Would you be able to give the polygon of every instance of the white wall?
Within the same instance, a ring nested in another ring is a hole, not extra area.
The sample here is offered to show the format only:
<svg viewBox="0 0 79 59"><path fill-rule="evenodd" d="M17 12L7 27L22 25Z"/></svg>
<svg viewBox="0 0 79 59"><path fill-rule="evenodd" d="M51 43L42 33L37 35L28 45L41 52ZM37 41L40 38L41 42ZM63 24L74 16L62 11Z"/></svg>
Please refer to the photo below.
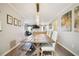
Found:
<svg viewBox="0 0 79 59"><path fill-rule="evenodd" d="M72 4L74 5L67 7L69 8L63 9L63 10L60 14L59 16L58 14L59 27L58 25L59 29L59 42L65 47L71 51L76 55L79 55L79 33L78 32L74 32L74 18L72 16L72 31L70 32L62 32L61 29L61 16L65 13L71 10L72 10L73 16L74 16L73 10L74 12L74 7L79 6L79 4Z"/></svg>
<svg viewBox="0 0 79 59"><path fill-rule="evenodd" d="M10 46L9 43L13 40L17 40L18 41L24 39L23 27L22 26L20 27L7 24L7 14L8 14L19 19L20 21L21 19L23 23L23 21L17 12L11 8L8 4L0 4L0 20L2 23L2 32L0 32L0 55L4 53L5 51L9 50Z"/></svg>

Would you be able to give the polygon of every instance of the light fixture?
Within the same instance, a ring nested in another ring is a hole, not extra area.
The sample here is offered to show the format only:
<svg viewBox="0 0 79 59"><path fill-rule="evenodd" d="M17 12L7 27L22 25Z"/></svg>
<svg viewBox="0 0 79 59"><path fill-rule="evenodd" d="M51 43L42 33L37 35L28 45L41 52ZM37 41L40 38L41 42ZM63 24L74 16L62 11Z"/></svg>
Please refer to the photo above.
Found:
<svg viewBox="0 0 79 59"><path fill-rule="evenodd" d="M38 13L39 11L39 3L36 3L36 7Z"/></svg>
<svg viewBox="0 0 79 59"><path fill-rule="evenodd" d="M39 3L36 3L36 24L39 25Z"/></svg>

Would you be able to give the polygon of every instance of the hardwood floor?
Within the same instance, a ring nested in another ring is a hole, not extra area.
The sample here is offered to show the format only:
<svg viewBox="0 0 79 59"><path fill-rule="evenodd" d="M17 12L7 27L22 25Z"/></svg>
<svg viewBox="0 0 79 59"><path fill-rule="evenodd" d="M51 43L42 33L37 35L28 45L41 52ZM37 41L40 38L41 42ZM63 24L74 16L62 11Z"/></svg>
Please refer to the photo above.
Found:
<svg viewBox="0 0 79 59"><path fill-rule="evenodd" d="M56 56L74 56L74 55L65 49L61 46L57 44L56 47L55 57Z"/></svg>
<svg viewBox="0 0 79 59"><path fill-rule="evenodd" d="M66 50L64 48L57 44L56 46L56 50L54 54L54 56L75 56L73 54ZM31 56L31 53L29 52L27 52L26 56ZM47 52L46 53L47 55ZM49 52L48 53L49 55ZM35 56L36 56L36 55L35 54ZM50 54L50 56L51 56L51 55Z"/></svg>

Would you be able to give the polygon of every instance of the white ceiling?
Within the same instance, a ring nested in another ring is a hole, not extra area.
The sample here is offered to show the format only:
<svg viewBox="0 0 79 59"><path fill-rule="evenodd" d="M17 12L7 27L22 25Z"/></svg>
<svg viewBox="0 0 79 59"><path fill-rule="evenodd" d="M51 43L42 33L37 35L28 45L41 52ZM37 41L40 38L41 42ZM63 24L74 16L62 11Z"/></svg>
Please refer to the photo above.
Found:
<svg viewBox="0 0 79 59"><path fill-rule="evenodd" d="M40 3L39 18L40 16L40 23L47 23L53 20L57 14L63 10L65 8L73 4L67 3ZM36 22L35 18L36 20L36 5L33 3L13 3L15 4L11 4L19 13L22 17L24 17L25 20L30 23L35 23Z"/></svg>

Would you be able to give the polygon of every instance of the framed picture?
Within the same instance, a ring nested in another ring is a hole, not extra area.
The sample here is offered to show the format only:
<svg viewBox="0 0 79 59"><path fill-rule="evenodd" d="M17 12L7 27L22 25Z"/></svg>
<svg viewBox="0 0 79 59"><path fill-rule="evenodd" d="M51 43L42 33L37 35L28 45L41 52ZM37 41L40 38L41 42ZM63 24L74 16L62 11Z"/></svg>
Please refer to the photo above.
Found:
<svg viewBox="0 0 79 59"><path fill-rule="evenodd" d="M64 31L71 31L72 29L72 11L70 11L68 12L62 16L61 21L61 30Z"/></svg>
<svg viewBox="0 0 79 59"><path fill-rule="evenodd" d="M13 22L13 17L7 14L7 24L11 24L12 26Z"/></svg>
<svg viewBox="0 0 79 59"><path fill-rule="evenodd" d="M53 24L52 29L55 31L59 30L58 29L58 19L54 19L53 22L52 26Z"/></svg>
<svg viewBox="0 0 79 59"><path fill-rule="evenodd" d="M18 26L21 26L21 20L18 20Z"/></svg>
<svg viewBox="0 0 79 59"><path fill-rule="evenodd" d="M18 26L18 19L16 18L14 18L14 26Z"/></svg>
<svg viewBox="0 0 79 59"><path fill-rule="evenodd" d="M2 24L0 20L0 31L2 31Z"/></svg>
<svg viewBox="0 0 79 59"><path fill-rule="evenodd" d="M74 18L75 16L74 23L74 30L75 32L79 32L79 6L77 6L74 10Z"/></svg>
<svg viewBox="0 0 79 59"><path fill-rule="evenodd" d="M52 29L52 24L49 24L49 29Z"/></svg>

